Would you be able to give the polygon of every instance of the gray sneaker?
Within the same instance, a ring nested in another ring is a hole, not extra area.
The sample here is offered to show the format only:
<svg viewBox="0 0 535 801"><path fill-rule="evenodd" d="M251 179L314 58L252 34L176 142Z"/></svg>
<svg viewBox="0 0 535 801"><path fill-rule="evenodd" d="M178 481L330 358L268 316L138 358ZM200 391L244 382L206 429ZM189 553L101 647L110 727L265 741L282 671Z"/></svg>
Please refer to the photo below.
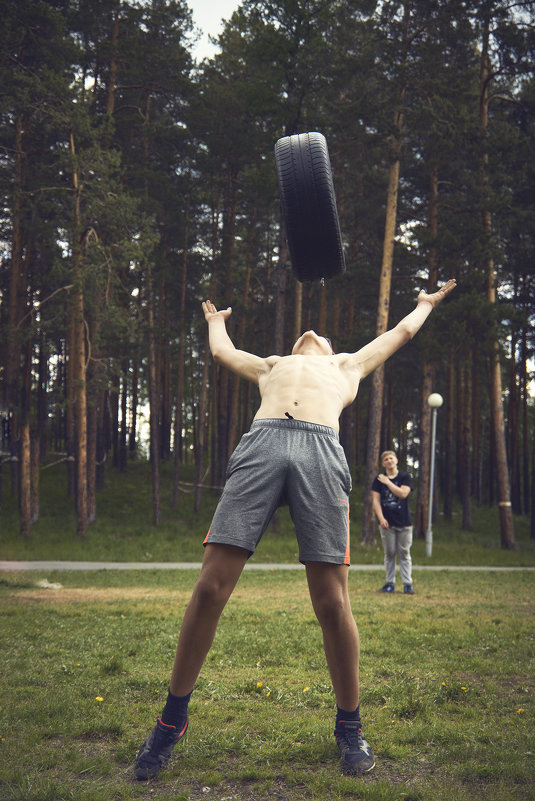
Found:
<svg viewBox="0 0 535 801"><path fill-rule="evenodd" d="M366 773L372 770L375 766L375 760L374 755L368 743L364 738L360 721L340 721L337 725L334 732L336 741L342 757L341 762L343 772L347 774Z"/></svg>
<svg viewBox="0 0 535 801"><path fill-rule="evenodd" d="M176 726L164 724L159 717L156 725L139 750L136 760L134 770L136 778L141 781L146 781L155 777L159 771L167 766L174 746L181 740L187 731L189 721L187 717L183 728L179 731Z"/></svg>

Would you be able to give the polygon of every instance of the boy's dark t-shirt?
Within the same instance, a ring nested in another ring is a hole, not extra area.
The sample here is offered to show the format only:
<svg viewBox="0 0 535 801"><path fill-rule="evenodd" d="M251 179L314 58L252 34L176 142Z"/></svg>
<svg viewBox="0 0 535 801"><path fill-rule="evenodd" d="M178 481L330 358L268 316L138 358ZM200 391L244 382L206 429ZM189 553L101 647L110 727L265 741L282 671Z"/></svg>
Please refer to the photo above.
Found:
<svg viewBox="0 0 535 801"><path fill-rule="evenodd" d="M383 513L390 526L397 527L404 527L411 526L412 522L408 502L408 498L399 498L393 494L387 486L379 481L377 477L373 480L372 490L380 493L380 502ZM412 476L408 473L399 471L396 476L390 479L396 486L408 486L412 489L414 488Z"/></svg>

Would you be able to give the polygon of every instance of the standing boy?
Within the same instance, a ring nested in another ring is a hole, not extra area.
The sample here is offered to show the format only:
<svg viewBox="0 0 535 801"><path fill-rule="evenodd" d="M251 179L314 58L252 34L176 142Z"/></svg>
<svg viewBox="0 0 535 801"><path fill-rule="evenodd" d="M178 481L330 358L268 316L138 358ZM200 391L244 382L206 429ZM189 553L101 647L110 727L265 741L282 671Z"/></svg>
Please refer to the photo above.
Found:
<svg viewBox="0 0 535 801"><path fill-rule="evenodd" d="M410 473L398 471L398 460L394 451L388 450L381 453L381 463L385 471L374 479L372 487L373 508L378 520L384 552L384 560L386 575L386 582L381 591L385 593L393 593L395 588L396 554L399 560L400 570L404 593L414 595L412 583L412 563L410 551L413 535L412 523L408 501L409 495L413 488L413 480Z"/></svg>

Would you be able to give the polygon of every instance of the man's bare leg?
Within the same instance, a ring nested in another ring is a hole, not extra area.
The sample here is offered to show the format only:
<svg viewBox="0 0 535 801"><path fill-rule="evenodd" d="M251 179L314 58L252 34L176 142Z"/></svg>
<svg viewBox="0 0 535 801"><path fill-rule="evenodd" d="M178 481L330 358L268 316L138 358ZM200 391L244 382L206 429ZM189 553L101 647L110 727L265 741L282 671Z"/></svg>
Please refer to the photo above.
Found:
<svg viewBox="0 0 535 801"><path fill-rule="evenodd" d="M243 549L225 545L207 544L205 551L202 568L183 619L170 684L167 702L154 728L138 751L134 771L137 779L144 781L152 779L168 764L173 748L184 736L188 727L187 709L190 695L214 638L220 616L240 576L248 557L248 552Z"/></svg>
<svg viewBox="0 0 535 801"><path fill-rule="evenodd" d="M358 630L351 610L347 584L348 576L348 566L309 562L306 566L308 583L313 607L322 629L326 657L338 707L334 734L341 756L341 765L343 772L352 775L369 772L375 765L374 753L363 736L359 710L359 662L360 646Z"/></svg>
<svg viewBox="0 0 535 801"><path fill-rule="evenodd" d="M248 551L238 547L216 544L206 544L202 568L183 619L170 681L170 691L177 696L184 696L191 692L213 641L221 613L234 589L248 558Z"/></svg>
<svg viewBox="0 0 535 801"><path fill-rule="evenodd" d="M360 644L358 630L351 609L348 588L348 566L313 562L308 562L306 566L308 584L313 608L322 629L325 654L338 707L348 710L356 709L359 702L359 664Z"/></svg>

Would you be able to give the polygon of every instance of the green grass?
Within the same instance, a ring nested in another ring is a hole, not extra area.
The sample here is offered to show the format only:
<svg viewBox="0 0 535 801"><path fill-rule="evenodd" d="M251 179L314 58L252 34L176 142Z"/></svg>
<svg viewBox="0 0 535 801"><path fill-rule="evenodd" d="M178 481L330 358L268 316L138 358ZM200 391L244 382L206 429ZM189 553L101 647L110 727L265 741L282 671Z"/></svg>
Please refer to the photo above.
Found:
<svg viewBox="0 0 535 801"><path fill-rule="evenodd" d="M90 528L85 542L77 538L73 501L66 496L64 465L48 468L41 472L41 519L33 526L31 539L27 542L21 540L16 502L11 496L7 470L4 466L3 501L0 515L0 560L60 559L102 561L199 561L202 557L202 544L218 499L217 492L205 491L200 514L194 513L192 492L181 491L178 505L173 506L171 465L165 465L162 474L162 523L156 528L152 522L151 480L148 464L132 463L124 474L108 468L105 488L97 497L97 520ZM529 520L524 516L515 519L517 550L505 552L500 546L500 528L497 508L473 506L473 531L461 531L461 513L456 512L452 521L441 520L433 526L434 541L432 557L425 557L425 542L419 540L414 543L412 554L415 565L440 565L457 564L494 566L501 565L518 566L535 565L535 541L529 539ZM288 511L285 507L278 512L276 523L268 529L253 560L264 562L297 562L297 550L295 537ZM367 549L361 545L362 487L356 486L351 497L352 562L382 565L383 553L379 541ZM185 482L192 479L191 468L183 468L181 477Z"/></svg>
<svg viewBox="0 0 535 801"><path fill-rule="evenodd" d="M173 756L169 769L150 784L136 783L131 770L136 751L162 708L180 620L196 577L196 571L101 571L90 572L0 573L0 643L2 658L0 725L0 798L4 801L120 801L157 798L162 801L198 799L276 801L523 801L535 798L534 627L534 575L527 571L494 574L453 572L419 573L416 597L378 595L376 573L350 573L351 596L362 642L361 678L364 731L377 756L376 770L362 779L341 776L332 732L335 703L324 661L320 630L312 613L303 571L246 571L223 614L218 632L192 699L190 731ZM44 578L63 587L43 590L37 584Z"/></svg>

